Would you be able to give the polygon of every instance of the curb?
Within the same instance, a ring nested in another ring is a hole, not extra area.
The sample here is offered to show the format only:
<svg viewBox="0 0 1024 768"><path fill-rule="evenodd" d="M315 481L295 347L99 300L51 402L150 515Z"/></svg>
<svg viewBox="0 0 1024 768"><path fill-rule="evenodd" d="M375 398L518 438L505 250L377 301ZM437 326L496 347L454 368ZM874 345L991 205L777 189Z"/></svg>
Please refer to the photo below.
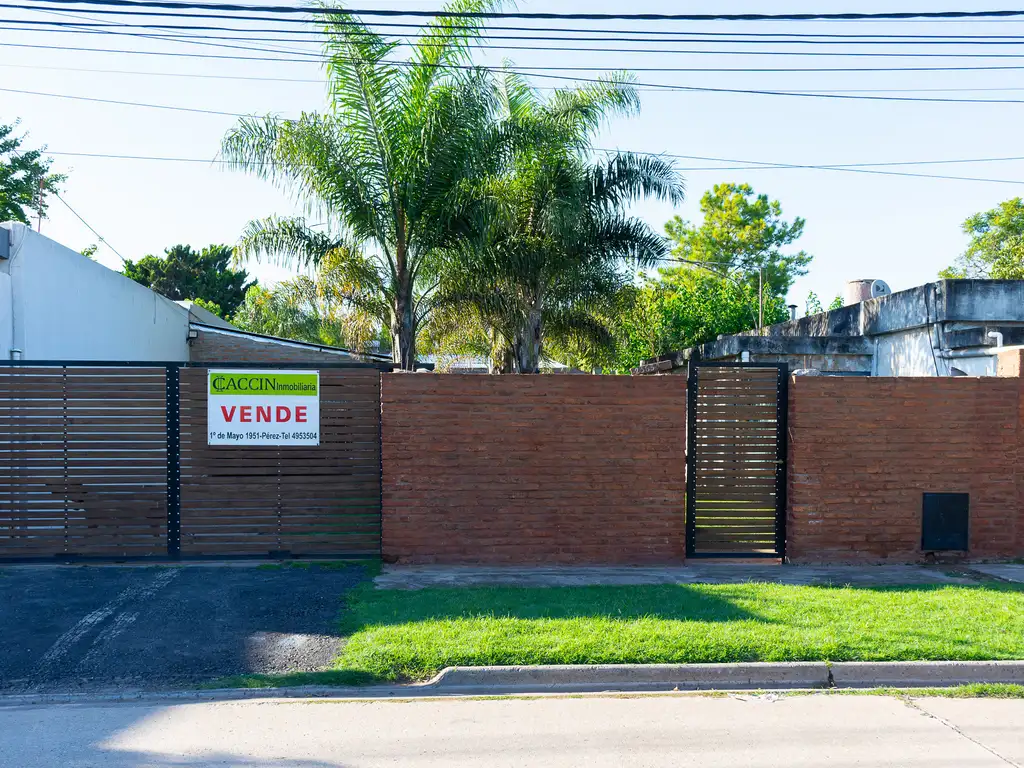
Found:
<svg viewBox="0 0 1024 768"><path fill-rule="evenodd" d="M1024 684L1024 661L911 661L907 662L833 662L830 667L835 687L945 687L974 683L993 683Z"/></svg>
<svg viewBox="0 0 1024 768"><path fill-rule="evenodd" d="M972 683L1024 684L1024 661L915 661L911 662L802 662L715 664L584 665L447 667L427 682L402 685L354 687L309 686L303 687L221 689L169 691L131 691L78 693L0 694L0 708L54 704L123 703L165 703L299 698L376 699L487 695L714 691L789 690L821 690L833 688L940 688Z"/></svg>
<svg viewBox="0 0 1024 768"><path fill-rule="evenodd" d="M447 667L425 685L441 692L473 692L484 689L512 693L549 692L638 691L673 691L829 688L829 669L825 662L782 662L776 663L701 664L606 665L501 666L481 667Z"/></svg>

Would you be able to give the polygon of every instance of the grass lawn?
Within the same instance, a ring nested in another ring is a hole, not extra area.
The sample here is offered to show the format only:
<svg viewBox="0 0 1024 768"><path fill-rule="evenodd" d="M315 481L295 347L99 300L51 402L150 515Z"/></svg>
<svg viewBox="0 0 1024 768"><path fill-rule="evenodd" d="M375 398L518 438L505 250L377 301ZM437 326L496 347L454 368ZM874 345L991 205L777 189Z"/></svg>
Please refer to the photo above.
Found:
<svg viewBox="0 0 1024 768"><path fill-rule="evenodd" d="M348 638L332 675L353 682L423 679L450 665L588 664L603 663L674 663L811 660L979 660L1024 658L1024 590L1016 586L992 583L981 586L944 586L871 588L791 586L770 584L603 587L431 589L416 591L382 591L364 585L351 595L342 631Z"/></svg>

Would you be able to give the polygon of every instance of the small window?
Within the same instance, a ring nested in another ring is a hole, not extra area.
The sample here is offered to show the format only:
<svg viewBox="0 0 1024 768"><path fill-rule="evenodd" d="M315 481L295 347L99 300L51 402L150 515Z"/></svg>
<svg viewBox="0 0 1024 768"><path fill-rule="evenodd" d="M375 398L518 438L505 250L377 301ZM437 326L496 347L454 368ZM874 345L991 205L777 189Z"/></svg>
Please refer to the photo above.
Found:
<svg viewBox="0 0 1024 768"><path fill-rule="evenodd" d="M923 498L922 551L967 551L969 547L969 493L924 493Z"/></svg>

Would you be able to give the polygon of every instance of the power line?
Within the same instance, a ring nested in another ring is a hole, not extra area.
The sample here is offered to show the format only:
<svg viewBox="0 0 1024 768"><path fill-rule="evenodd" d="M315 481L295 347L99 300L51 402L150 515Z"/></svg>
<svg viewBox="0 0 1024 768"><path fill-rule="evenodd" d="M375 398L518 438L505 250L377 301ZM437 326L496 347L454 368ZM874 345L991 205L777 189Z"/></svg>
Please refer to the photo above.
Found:
<svg viewBox="0 0 1024 768"><path fill-rule="evenodd" d="M478 44L466 43L467 48L489 50L510 50L536 52L572 52L736 56L762 57L766 56L848 58L884 58L1001 59L1024 59L1024 53L927 52L799 51L761 51L718 49L667 49L587 47L573 46L530 46ZM227 44L218 41L228 41L262 43L314 43L318 41L289 38L158 33L141 33L102 28L93 28L85 24L65 22L58 27L46 30L13 26L6 20L0 20L4 30L50 33L97 34L138 37L166 42L178 42L212 47L259 52L290 53L318 60L325 58L320 53L291 49L259 47ZM633 72L672 73L691 70L689 68L667 67L628 67ZM606 71L607 67L545 67L541 69L568 71ZM1016 45L1024 44L1022 40Z"/></svg>
<svg viewBox="0 0 1024 768"><path fill-rule="evenodd" d="M97 237L99 241L105 245L121 259L122 263L127 261L123 255L118 251L70 205L56 191L51 190L52 194L84 225Z"/></svg>
<svg viewBox="0 0 1024 768"><path fill-rule="evenodd" d="M878 167L935 165L962 163L979 163L1024 160L1024 156L920 161L842 164L823 165L819 164L794 164L675 154L638 151L602 149L594 148L594 152L613 153L619 152L675 159L686 159L725 163L733 163L742 165L706 167L684 167L675 169L681 172L753 170L808 170L865 173L877 175L1018 185L1024 184L1024 180L1000 179L878 170L871 170ZM47 154L56 156L143 161L151 161L229 165L230 161L218 159L187 158L163 156L121 155L98 153L57 152L47 150Z"/></svg>
<svg viewBox="0 0 1024 768"><path fill-rule="evenodd" d="M976 72L1013 71L1024 70L1024 66L1012 65L980 65L976 66L909 66L887 67L811 67L793 68L743 67L708 67L672 68L673 73L853 73L876 72ZM221 54L208 54L174 51L144 51L132 49L118 49L18 43L0 43L0 47L40 50L53 50L95 53L103 53L217 60L288 63L297 64L326 63L329 59L252 56L244 56ZM641 87L663 90L675 90L683 87L663 83L654 84L634 83ZM594 82L594 79L538 74L534 76L567 81ZM530 71L548 71L557 68L547 67L529 67ZM581 68L576 71L604 71L596 68ZM479 66L479 68L494 70L502 68ZM478 67L467 65L459 68L473 69ZM389 62L401 65L409 62ZM528 69L516 67L515 70ZM449 67L454 65L437 65Z"/></svg>
<svg viewBox="0 0 1024 768"><path fill-rule="evenodd" d="M83 101L87 102L139 107L172 111L234 117L246 117L246 114L195 108L154 104L120 100L107 99L66 94L59 94L27 90L4 88L0 87L0 92Z"/></svg>
<svg viewBox="0 0 1024 768"><path fill-rule="evenodd" d="M250 75L232 75L182 72L164 72L148 70L132 70L4 63L0 61L0 68L27 69L31 70L107 74L149 77L161 77L234 81L269 82L279 82L324 85L328 82L323 78L296 78ZM847 89L829 89L833 93L910 93L983 92L1017 92L1024 91L1024 87L1004 86L1003 87L881 88ZM671 95L670 91L639 86L638 90L648 93ZM817 93L821 90L809 89L786 89L795 93ZM559 90L553 86L537 87L543 91ZM738 72L747 72L747 70L734 70ZM798 72L804 70L792 70Z"/></svg>
<svg viewBox="0 0 1024 768"><path fill-rule="evenodd" d="M776 45L821 45L838 46L861 45L1019 45L1024 43L1024 35L893 35L861 34L855 35L774 33L769 36L756 33L721 33L694 31L679 32L674 37L617 37L613 40L587 35L511 35L495 34L488 30L482 30L487 41L502 40L546 42L624 42L665 43L714 43ZM87 24L35 19L5 19L4 24L25 24L44 27L120 28L201 32L213 31L300 35L313 38L317 42L325 37L322 29L284 29L277 27L228 27L221 25L141 24L93 21ZM422 35L387 33L388 37L414 40L420 44L429 44L430 39L441 37L425 31ZM488 42L475 46L517 50L532 50L527 46L496 46ZM644 48L636 52L675 52L670 49ZM352 29L348 34L368 36L375 33ZM634 49L603 48L593 50L633 52ZM253 40L268 39L250 36L243 38L216 38ZM534 28L525 27L517 29L534 32ZM296 38L289 41L306 41L305 38Z"/></svg>
<svg viewBox="0 0 1024 768"><path fill-rule="evenodd" d="M1006 18L1024 16L1024 10L945 11L861 12L765 14L755 13L729 14L690 14L634 13L630 14L528 12L513 11L469 12L437 10L322 7L215 3L189 3L166 0L45 0L50 4L73 5L97 5L130 9L160 8L178 11L205 10L292 14L365 16L374 17L410 17L488 19L553 19L602 21L607 20L651 21L806 21L825 20L848 21L873 20Z"/></svg>
<svg viewBox="0 0 1024 768"><path fill-rule="evenodd" d="M741 35L745 37L806 37L849 38L867 37L896 38L926 38L931 36L917 34L846 33L748 32L731 32L659 29L620 28L606 29L583 27L553 27L506 25L455 24L450 27L455 30L483 32L490 37L492 31L516 31L538 33L567 33L574 32L598 35L615 35L617 40L621 35L633 34L643 36L688 34L707 36L720 36ZM137 17L160 16L188 19L222 19L236 21L270 21L280 24L308 25L312 20L285 16L258 16L233 14L189 13L137 10L127 11L115 9L89 8L91 14L131 16ZM373 21L368 34L375 34L379 28L416 30L417 36L430 33L423 23L406 23L390 21ZM59 13L64 12L36 4L30 5L0 2L0 8ZM362 22L333 18L330 23L335 26L363 27ZM963 36L944 34L935 37L995 38L1008 37L999 35ZM999 23L1013 22L1018 19L1002 19ZM399 33L385 33L395 37Z"/></svg>

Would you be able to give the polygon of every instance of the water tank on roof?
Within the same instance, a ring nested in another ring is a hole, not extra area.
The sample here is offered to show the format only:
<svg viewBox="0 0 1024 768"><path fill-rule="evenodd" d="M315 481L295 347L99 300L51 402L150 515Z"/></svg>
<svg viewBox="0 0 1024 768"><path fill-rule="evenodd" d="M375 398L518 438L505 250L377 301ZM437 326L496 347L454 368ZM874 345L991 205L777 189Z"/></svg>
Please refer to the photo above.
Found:
<svg viewBox="0 0 1024 768"><path fill-rule="evenodd" d="M871 283L870 290L871 298L876 298L889 295L892 293L891 289L885 281L881 280L875 280Z"/></svg>
<svg viewBox="0 0 1024 768"><path fill-rule="evenodd" d="M848 306L891 293L891 289L883 280L871 279L858 279L847 281L844 292L844 306Z"/></svg>

